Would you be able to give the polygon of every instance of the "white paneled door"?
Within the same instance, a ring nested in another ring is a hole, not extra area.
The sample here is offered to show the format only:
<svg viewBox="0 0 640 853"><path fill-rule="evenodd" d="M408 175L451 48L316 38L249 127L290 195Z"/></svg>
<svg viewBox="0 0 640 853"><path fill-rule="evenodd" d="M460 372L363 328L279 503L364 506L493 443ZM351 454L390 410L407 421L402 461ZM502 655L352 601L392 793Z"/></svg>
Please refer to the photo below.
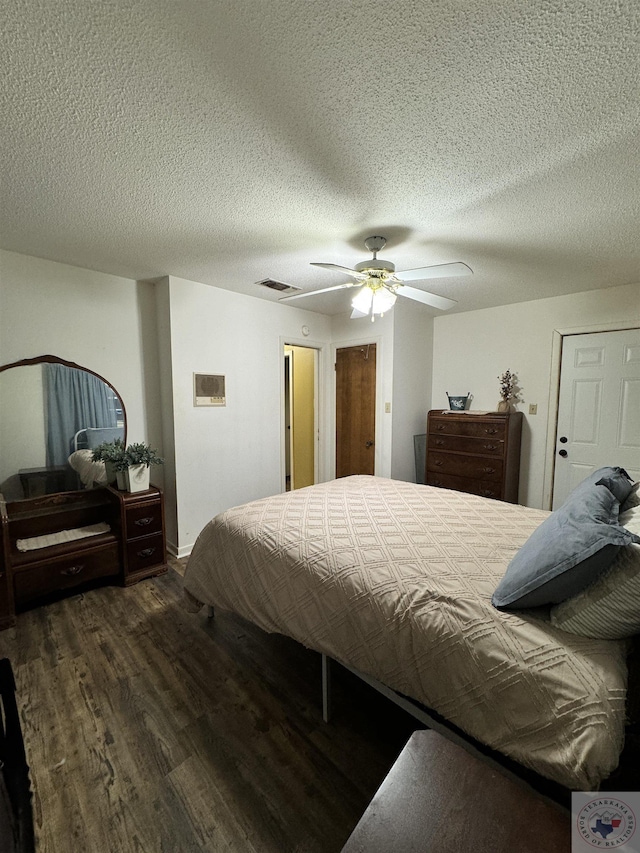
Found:
<svg viewBox="0 0 640 853"><path fill-rule="evenodd" d="M640 479L640 329L568 336L563 337L553 497L553 508L560 506L573 488L593 470L606 465L622 466L635 479Z"/></svg>

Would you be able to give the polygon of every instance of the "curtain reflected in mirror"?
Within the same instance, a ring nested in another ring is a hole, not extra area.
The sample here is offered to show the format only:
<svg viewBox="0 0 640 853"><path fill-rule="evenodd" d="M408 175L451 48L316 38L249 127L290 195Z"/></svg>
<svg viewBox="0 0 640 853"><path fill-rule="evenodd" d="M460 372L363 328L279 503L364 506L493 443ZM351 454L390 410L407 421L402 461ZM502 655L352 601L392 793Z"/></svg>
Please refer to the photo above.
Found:
<svg viewBox="0 0 640 853"><path fill-rule="evenodd" d="M72 454L89 458L92 450L100 443L126 437L126 416L121 400L113 387L95 373L51 356L30 359L0 368L0 492L7 501L19 500L59 492L80 489L102 484L97 477L94 481L79 476Z"/></svg>

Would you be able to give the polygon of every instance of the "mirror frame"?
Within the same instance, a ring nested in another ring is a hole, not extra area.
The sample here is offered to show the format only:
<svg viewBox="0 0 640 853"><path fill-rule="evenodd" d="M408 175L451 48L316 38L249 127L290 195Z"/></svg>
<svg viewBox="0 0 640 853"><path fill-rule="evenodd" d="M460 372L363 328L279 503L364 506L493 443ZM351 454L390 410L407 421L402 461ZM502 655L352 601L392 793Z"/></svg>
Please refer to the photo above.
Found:
<svg viewBox="0 0 640 853"><path fill-rule="evenodd" d="M88 368L71 361L49 354L23 359L10 363L0 365L0 373L13 368L25 366L30 366L47 363L54 364L60 364L67 367L83 371L92 374L110 388L119 400L121 404L124 422L124 441L126 446L127 440L127 415L125 405L121 395L112 383L96 372ZM67 492L60 492L52 494L64 494Z"/></svg>

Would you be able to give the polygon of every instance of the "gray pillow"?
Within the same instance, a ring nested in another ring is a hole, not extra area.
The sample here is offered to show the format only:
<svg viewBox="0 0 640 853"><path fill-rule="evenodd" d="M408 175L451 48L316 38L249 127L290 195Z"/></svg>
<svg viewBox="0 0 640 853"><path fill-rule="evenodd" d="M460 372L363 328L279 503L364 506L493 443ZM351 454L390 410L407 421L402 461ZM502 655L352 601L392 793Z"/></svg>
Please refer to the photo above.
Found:
<svg viewBox="0 0 640 853"><path fill-rule="evenodd" d="M558 603L576 594L593 582L614 560L621 545L640 544L640 536L618 525L619 501L625 499L633 485L622 468L602 468L590 475L573 490L560 508L556 510L537 528L511 561L492 598L493 605L499 609L520 609Z"/></svg>
<svg viewBox="0 0 640 853"><path fill-rule="evenodd" d="M596 484L604 484L614 495L621 505L628 498L634 487L634 484L627 473L624 468L600 468L586 479L586 482L596 482Z"/></svg>

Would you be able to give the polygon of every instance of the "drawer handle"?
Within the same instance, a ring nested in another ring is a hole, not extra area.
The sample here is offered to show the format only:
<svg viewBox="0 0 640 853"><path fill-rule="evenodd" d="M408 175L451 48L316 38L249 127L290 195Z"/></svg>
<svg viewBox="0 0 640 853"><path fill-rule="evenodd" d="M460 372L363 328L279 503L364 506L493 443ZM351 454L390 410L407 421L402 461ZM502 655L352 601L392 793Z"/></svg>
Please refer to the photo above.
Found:
<svg viewBox="0 0 640 853"><path fill-rule="evenodd" d="M494 451L498 449L498 446L494 444L486 444L482 447L487 451Z"/></svg>
<svg viewBox="0 0 640 853"><path fill-rule="evenodd" d="M495 473L496 468L492 468L487 466L481 469L483 473L487 474L491 474Z"/></svg>
<svg viewBox="0 0 640 853"><path fill-rule="evenodd" d="M444 441L441 439L436 439L433 443L437 446L442 446L444 445Z"/></svg>
<svg viewBox="0 0 640 853"><path fill-rule="evenodd" d="M480 491L480 495L482 496L491 498L496 496L494 491L486 489L481 489Z"/></svg>
<svg viewBox="0 0 640 853"><path fill-rule="evenodd" d="M491 435L496 435L498 431L497 428L489 427L485 429L486 434Z"/></svg>
<svg viewBox="0 0 640 853"><path fill-rule="evenodd" d="M137 556L140 557L148 557L152 555L155 551L157 549L154 547L150 547L152 548L147 548L137 552Z"/></svg>
<svg viewBox="0 0 640 853"><path fill-rule="evenodd" d="M445 425L443 424L436 424L436 430L441 431L442 431L445 429Z"/></svg>
<svg viewBox="0 0 640 853"><path fill-rule="evenodd" d="M440 467L444 464L443 461L443 460L438 459L434 459L433 462L434 465L438 467Z"/></svg>
<svg viewBox="0 0 640 853"><path fill-rule="evenodd" d="M146 526L150 524L154 521L154 517L143 517L145 518L137 519L135 522L136 525L141 526Z"/></svg>
<svg viewBox="0 0 640 853"><path fill-rule="evenodd" d="M84 564L73 566L61 570L61 574L69 576L69 575L74 576L79 574L84 568Z"/></svg>

